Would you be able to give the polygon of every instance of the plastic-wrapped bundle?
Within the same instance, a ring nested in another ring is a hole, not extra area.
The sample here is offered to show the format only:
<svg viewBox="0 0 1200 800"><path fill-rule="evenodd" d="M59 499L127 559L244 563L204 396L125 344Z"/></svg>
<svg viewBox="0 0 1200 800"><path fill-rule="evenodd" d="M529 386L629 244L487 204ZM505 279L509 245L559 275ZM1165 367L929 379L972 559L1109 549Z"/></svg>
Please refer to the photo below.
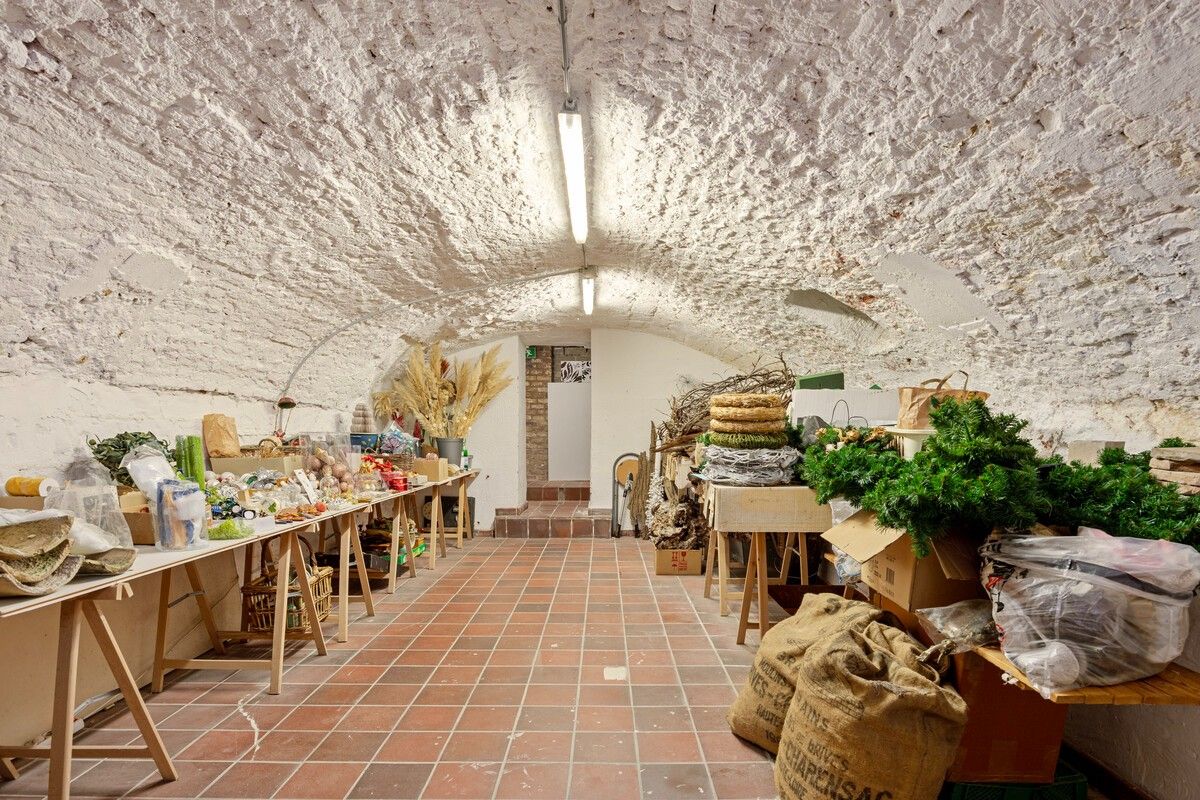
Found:
<svg viewBox="0 0 1200 800"><path fill-rule="evenodd" d="M992 599L994 618L1002 633L1001 645L1006 655L1044 697L1078 687L1116 684L1157 674L1182 653L1189 629L1188 609L1200 579L1200 554L1193 547L1162 541L1108 536L1102 532L1083 528L1076 537L996 535L980 550L984 557L983 581Z"/></svg>
<svg viewBox="0 0 1200 800"><path fill-rule="evenodd" d="M799 451L790 447L771 449L736 449L710 445L704 450L707 462L701 472L708 480L718 483L748 486L768 486L790 483L792 475L792 467L801 455Z"/></svg>

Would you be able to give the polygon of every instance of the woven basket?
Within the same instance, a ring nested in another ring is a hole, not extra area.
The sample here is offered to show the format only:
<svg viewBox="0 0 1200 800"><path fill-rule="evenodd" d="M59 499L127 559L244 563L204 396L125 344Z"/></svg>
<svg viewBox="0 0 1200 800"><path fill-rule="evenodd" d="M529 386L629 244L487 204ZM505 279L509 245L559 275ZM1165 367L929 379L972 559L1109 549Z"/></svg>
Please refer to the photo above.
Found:
<svg viewBox="0 0 1200 800"><path fill-rule="evenodd" d="M273 563L268 563L269 542L263 542L260 551L260 576L242 588L243 615L247 622L247 629L253 631L273 631L275 608L277 571ZM333 568L317 566L311 545L300 536L301 545L307 555L307 562L304 567L313 591L318 620L318 624L328 618L331 612L333 589L332 580ZM310 633L312 629L301 595L298 579L293 578L288 587L286 622L287 633Z"/></svg>
<svg viewBox="0 0 1200 800"><path fill-rule="evenodd" d="M411 471L413 466L414 457L411 452L406 452L391 454L385 454L377 457L385 459L391 462L395 469L402 471Z"/></svg>

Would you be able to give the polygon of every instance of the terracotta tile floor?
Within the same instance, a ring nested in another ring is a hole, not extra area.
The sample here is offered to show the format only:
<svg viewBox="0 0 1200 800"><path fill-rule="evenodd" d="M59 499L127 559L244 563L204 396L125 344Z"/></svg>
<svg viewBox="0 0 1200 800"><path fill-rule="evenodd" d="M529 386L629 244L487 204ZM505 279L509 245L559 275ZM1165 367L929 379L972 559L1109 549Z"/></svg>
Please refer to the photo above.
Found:
<svg viewBox="0 0 1200 800"><path fill-rule="evenodd" d="M377 617L361 618L361 605L353 607L350 642L332 645L325 658L301 648L289 657L283 695L266 696L263 673L200 671L174 674L167 691L148 700L181 776L176 783L161 783L149 762L81 761L75 766L74 797L371 798L743 798L774 797L771 764L766 754L732 737L723 718L752 658L752 648L735 645L736 617L718 618L715 602L701 598L702 578L655 577L650 545L631 539L524 540L480 538L413 580L404 578L395 596L376 592ZM90 744L125 744L138 739L133 722L119 707L79 737ZM38 762L17 781L0 785L0 795L42 796L46 789L45 762Z"/></svg>

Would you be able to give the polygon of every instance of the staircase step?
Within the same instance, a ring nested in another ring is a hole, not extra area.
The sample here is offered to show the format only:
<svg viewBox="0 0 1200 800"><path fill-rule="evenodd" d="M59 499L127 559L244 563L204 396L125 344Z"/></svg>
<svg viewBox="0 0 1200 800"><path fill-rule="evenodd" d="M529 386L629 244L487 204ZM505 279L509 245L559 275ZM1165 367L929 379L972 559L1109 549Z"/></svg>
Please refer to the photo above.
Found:
<svg viewBox="0 0 1200 800"><path fill-rule="evenodd" d="M600 536L608 536L610 532L610 516L593 516L586 513L555 515L536 515L496 516L493 526L494 534L499 537L524 538L574 538Z"/></svg>
<svg viewBox="0 0 1200 800"><path fill-rule="evenodd" d="M531 502L564 501L569 502L586 501L590 500L590 490L588 481L562 481L558 482L540 481L538 482L530 482L527 486L527 500Z"/></svg>

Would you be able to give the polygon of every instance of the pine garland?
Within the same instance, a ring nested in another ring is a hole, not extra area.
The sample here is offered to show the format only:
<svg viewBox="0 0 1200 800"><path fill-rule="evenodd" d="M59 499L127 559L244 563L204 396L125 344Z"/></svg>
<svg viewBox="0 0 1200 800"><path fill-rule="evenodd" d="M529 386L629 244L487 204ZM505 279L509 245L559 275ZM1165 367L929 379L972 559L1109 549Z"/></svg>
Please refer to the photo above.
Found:
<svg viewBox="0 0 1200 800"><path fill-rule="evenodd" d="M1021 435L1028 422L1011 415L994 413L979 399L959 403L950 399L936 404L930 418L936 432L911 461L902 461L885 439L872 438L869 429L825 430L806 454L802 475L823 503L838 495L877 513L881 525L908 531L916 554L928 555L931 541L955 529L982 537L994 527L1025 528L1038 521L1071 526L1084 525L1100 528L1113 535L1162 539L1200 546L1200 496L1186 497L1154 480L1148 471L1148 454L1127 454L1116 449L1103 452L1100 467L1038 458L1034 446Z"/></svg>

